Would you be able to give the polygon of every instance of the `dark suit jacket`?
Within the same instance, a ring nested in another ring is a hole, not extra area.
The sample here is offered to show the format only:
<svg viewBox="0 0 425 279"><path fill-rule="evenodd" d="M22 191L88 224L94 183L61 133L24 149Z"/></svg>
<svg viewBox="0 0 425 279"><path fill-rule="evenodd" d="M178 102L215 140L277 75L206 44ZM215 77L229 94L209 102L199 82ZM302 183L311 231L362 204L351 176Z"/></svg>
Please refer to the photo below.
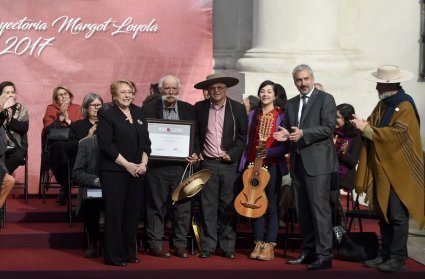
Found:
<svg viewBox="0 0 425 279"><path fill-rule="evenodd" d="M91 137L89 138L85 138L80 141L78 146L78 150L73 170L72 177L74 182L80 186L78 194L77 205L77 215L80 209L83 200L82 193L82 187L97 187L94 184L95 179L98 178L97 168L98 160L98 152L97 137Z"/></svg>
<svg viewBox="0 0 425 279"><path fill-rule="evenodd" d="M303 137L300 141L300 153L305 168L308 174L312 176L327 174L338 171L338 161L336 152L332 138L336 123L336 106L333 96L325 92L314 89L308 101L302 117L300 120L299 128L303 130ZM293 126L298 127L298 113L300 101L300 94L288 100L286 106L284 124L285 128L290 132ZM297 146L296 144L291 144L291 172L293 176L293 169Z"/></svg>
<svg viewBox="0 0 425 279"><path fill-rule="evenodd" d="M143 106L142 109L144 116L147 118L163 119L163 103L161 99L148 104ZM181 101L177 101L177 104L178 112L180 120L195 120L194 115L194 109L192 105L186 102Z"/></svg>
<svg viewBox="0 0 425 279"><path fill-rule="evenodd" d="M126 172L126 170L115 162L120 153L127 161L139 164L142 159L143 151L149 155L151 151L151 144L148 133L147 124L142 112L141 108L132 104L130 110L133 120L133 124L130 124L123 112L115 104L103 106L98 113L99 120L97 131L99 150L99 166L100 170L117 171Z"/></svg>
<svg viewBox="0 0 425 279"><path fill-rule="evenodd" d="M233 162L238 162L245 147L247 132L247 115L245 107L242 104L227 98L225 110L225 114L223 130L222 148L227 151L228 154ZM201 101L195 104L195 113L197 121L199 148L196 153L200 153L203 149L207 132L210 106L210 101L209 99Z"/></svg>

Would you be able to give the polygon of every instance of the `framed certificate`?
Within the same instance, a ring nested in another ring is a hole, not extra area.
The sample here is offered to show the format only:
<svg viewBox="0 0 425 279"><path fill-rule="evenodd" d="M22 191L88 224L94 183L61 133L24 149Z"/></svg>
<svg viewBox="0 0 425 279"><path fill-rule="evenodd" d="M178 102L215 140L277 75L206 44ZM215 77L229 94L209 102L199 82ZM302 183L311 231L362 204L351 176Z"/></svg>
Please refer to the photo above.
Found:
<svg viewBox="0 0 425 279"><path fill-rule="evenodd" d="M161 160L184 161L186 160L184 159L193 153L194 145L195 121L175 120L168 120L147 118L149 135L151 142L151 147L152 151L150 156L150 160Z"/></svg>

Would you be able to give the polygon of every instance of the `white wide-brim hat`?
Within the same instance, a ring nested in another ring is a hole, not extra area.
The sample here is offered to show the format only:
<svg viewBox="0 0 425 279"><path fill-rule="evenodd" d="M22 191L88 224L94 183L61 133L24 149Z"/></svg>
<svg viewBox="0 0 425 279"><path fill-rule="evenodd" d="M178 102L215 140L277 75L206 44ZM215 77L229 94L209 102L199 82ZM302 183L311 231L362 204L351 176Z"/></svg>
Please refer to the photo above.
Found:
<svg viewBox="0 0 425 279"><path fill-rule="evenodd" d="M376 71L371 72L366 75L365 76L366 79L374 82L381 83L398 83L412 79L414 76L414 74L406 70L401 70L398 66L394 65L383 65L379 67L378 67Z"/></svg>
<svg viewBox="0 0 425 279"><path fill-rule="evenodd" d="M185 179L181 183L175 190L172 194L172 201L176 202L183 199L192 197L202 190L207 182L211 176L212 172L208 169L204 169L199 171Z"/></svg>

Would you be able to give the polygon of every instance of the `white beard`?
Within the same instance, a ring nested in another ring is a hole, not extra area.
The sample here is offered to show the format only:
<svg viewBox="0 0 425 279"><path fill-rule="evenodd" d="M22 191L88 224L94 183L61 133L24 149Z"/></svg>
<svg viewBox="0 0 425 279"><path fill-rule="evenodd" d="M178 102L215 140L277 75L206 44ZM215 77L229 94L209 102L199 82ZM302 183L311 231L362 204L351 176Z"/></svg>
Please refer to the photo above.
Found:
<svg viewBox="0 0 425 279"><path fill-rule="evenodd" d="M389 91L389 92L378 93L378 96L380 100L386 99L387 98L393 95L394 93L393 91Z"/></svg>
<svg viewBox="0 0 425 279"><path fill-rule="evenodd" d="M162 95L161 98L163 101L166 101L168 97L171 97L167 95ZM170 96L176 100L174 101L178 101L179 99L179 95L175 95L177 96Z"/></svg>

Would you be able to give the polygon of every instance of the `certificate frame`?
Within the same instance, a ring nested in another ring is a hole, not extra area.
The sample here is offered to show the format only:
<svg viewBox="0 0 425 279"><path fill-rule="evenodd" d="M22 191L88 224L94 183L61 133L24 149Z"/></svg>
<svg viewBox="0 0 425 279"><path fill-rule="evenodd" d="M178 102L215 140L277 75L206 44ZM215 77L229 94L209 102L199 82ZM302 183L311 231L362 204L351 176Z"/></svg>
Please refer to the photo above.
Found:
<svg viewBox="0 0 425 279"><path fill-rule="evenodd" d="M146 118L148 125L149 136L151 141L151 149L150 160L182 161L185 161L187 157L193 153L194 147L195 125L195 121L183 120L168 120L162 119Z"/></svg>

